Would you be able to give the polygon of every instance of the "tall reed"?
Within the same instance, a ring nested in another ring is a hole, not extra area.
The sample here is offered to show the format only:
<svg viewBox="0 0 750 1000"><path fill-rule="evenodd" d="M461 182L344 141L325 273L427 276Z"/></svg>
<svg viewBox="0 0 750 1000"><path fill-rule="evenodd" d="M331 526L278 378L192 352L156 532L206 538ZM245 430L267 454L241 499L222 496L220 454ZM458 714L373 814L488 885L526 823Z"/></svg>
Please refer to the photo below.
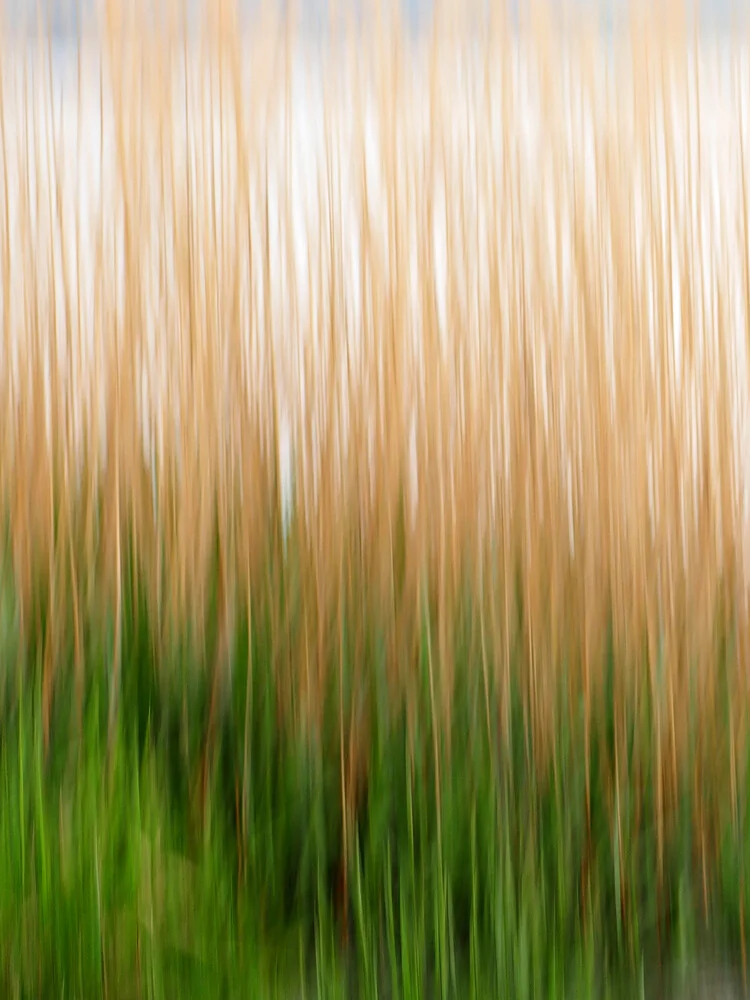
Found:
<svg viewBox="0 0 750 1000"><path fill-rule="evenodd" d="M396 10L334 11L320 58L306 33L264 9L247 22L231 0L208 3L189 19L183 5L107 2L83 32L75 62L54 70L52 42L40 32L24 47L12 31L0 42L0 262L2 305L0 496L25 647L42 650L46 726L67 648L80 700L86 680L85 636L96 620L112 616L111 720L116 716L122 673L122 621L137 586L164 649L186 635L201 675L211 678L211 719L220 718L233 685L232 635L239 617L270 623L281 719L314 735L331 685L339 698L342 804L349 817L367 766L366 704L381 641L391 706L405 705L414 734L423 651L433 717L446 719L456 690L476 670L485 716L510 721L510 685L521 685L530 761L547 768L564 690L570 713L582 705L587 731L598 725L606 684L614 685L616 733L607 770L615 808L622 782L638 778L638 759L626 765L627 712L644 719L657 763L656 822L669 824L685 762L737 798L747 737L748 589L748 404L750 400L747 67L739 40L720 45L697 37L684 10L633 20L607 44L593 20L578 16L563 31L545 4L525 10L518 30L497 4L486 24L441 7L426 30L410 35ZM457 659L457 630L468 601L470 661ZM694 713L706 717L697 751L687 743ZM728 732L713 726L718 698L727 698Z"/></svg>

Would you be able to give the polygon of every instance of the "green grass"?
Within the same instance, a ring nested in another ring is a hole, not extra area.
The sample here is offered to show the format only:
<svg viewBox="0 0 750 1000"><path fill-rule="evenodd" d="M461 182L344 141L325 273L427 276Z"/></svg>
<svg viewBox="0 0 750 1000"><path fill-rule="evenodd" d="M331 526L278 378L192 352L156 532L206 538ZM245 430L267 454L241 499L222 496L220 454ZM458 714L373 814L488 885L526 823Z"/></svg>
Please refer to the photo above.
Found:
<svg viewBox="0 0 750 1000"><path fill-rule="evenodd" d="M527 736L520 688L514 692L506 738L497 713L498 692L484 692L481 672L458 641L448 757L447 730L432 719L429 675L430 623L424 625L415 730L410 740L406 712L390 708L378 681L385 674L376 640L355 673L342 636L336 668L371 685L366 692L342 685L346 711L339 712L338 688L327 693L319 732L279 720L279 672L268 628L239 626L234 638L232 700L208 742L209 684L163 682L164 677L205 677L190 660L191 644L175 642L174 663L158 656L144 608L126 601L122 639L122 688L114 733L108 734L111 629L92 621L86 629L87 691L80 718L63 650L46 748L42 723L41 644L21 644L12 593L5 589L2 606L4 681L0 752L0 992L6 997L514 997L650 996L655 977L672 969L688 977L706 952L740 968L748 840L746 787L739 789L735 811L687 776L663 840L664 886L657 887L659 840L653 818L648 706L626 720L628 753L614 786L602 761L612 759L616 712L609 693L586 745L582 707L559 702L551 769L542 767ZM358 692L368 766L343 836L340 719L351 717ZM704 867L695 840L698 799L715 834L707 861L708 904L704 903ZM590 820L586 805L585 759L591 774ZM712 747L721 767L722 744Z"/></svg>

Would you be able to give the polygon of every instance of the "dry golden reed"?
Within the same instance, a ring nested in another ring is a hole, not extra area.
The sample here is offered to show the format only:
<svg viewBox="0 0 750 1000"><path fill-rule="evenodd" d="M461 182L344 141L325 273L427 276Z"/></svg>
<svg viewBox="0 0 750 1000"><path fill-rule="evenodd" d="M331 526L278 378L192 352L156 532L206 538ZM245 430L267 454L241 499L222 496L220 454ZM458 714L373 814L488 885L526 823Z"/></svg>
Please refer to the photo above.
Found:
<svg viewBox="0 0 750 1000"><path fill-rule="evenodd" d="M694 700L712 718L721 641L730 634L731 746L743 739L749 663L747 433L750 396L747 71L742 45L699 39L681 4L662 16L631 11L612 42L581 15L562 21L546 3L524 8L518 32L496 4L486 27L446 5L415 35L391 9L335 10L321 55L293 12L281 24L272 3L245 20L235 3L216 0L188 18L182 5L107 0L82 33L74 69L54 70L52 44L41 34L25 48L8 28L0 44L1 491L24 636L39 628L37 595L46 593L45 692L50 699L62 642L72 641L79 688L85 680L83 629L94 613L114 614L116 678L130 556L164 637L185 626L213 677L216 707L231 685L230 639L238 614L271 615L275 663L296 720L317 718L327 683L363 685L372 629L384 630L390 692L414 708L421 629L426 613L430 697L436 717L447 711L460 671L481 669L486 713L506 712L511 680L521 684L540 760L554 733L557 694L564 679L594 726L609 641L615 666L618 742L627 706L650 705L665 803L674 788ZM467 594L472 608L469 648L457 653L455 626ZM346 680L340 646L344 616L353 646Z"/></svg>

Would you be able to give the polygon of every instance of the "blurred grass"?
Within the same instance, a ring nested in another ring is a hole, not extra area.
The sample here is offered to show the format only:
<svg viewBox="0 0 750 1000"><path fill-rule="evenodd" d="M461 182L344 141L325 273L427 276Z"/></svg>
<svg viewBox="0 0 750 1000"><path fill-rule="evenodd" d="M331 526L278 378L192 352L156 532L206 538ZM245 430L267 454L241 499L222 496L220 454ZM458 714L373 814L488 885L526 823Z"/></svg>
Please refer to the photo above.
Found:
<svg viewBox="0 0 750 1000"><path fill-rule="evenodd" d="M0 208L2 298L0 512L8 537L0 605L0 996L54 997L635 997L696 983L705 957L741 975L746 964L748 805L747 651L750 647L742 423L750 370L744 335L750 301L750 221L742 102L723 107L740 136L727 143L726 202L701 232L691 202L709 188L705 135L683 137L666 110L670 93L691 104L686 24L624 43L616 99L602 101L601 46L583 31L558 63L545 18L532 25L529 72L540 86L539 152L524 146L525 84L514 77L515 44L498 16L484 37L475 89L450 100L453 23L440 23L427 47L427 88L418 89L403 28L378 26L362 59L350 48L354 133L348 152L334 113L335 72L325 73L321 158L306 234L311 254L298 260L291 166L291 21L285 37L243 48L236 4L205 5L205 29L191 63L176 0L152 34L147 9L110 1L103 20L102 133L112 126L114 213L105 184L83 234L81 182L68 204L62 128L51 97L14 89L0 65L3 202ZM586 122L565 133L559 122L579 97L590 115L596 162L590 197L581 184L589 153ZM284 185L269 166L271 107L283 106ZM373 97L379 150L372 158L364 111ZM536 155L548 175L544 199L526 173ZM573 65L580 70L578 98L556 84ZM420 140L409 114L421 100L429 126ZM454 121L472 112L475 125L451 145ZM283 406L292 429L288 469L283 454ZM342 160L352 167L353 197L342 188Z"/></svg>
<svg viewBox="0 0 750 1000"><path fill-rule="evenodd" d="M456 645L456 682L450 702L451 762L431 710L427 664L431 620L423 624L417 732L410 738L406 716L384 710L376 692L365 704L369 769L346 824L342 823L340 707L332 691L316 739L278 718L279 686L270 635L243 622L234 633L234 703L209 736L210 691L161 684L148 614L129 599L122 630L123 687L113 738L107 739L113 643L97 617L85 623L85 657L101 668L89 671L81 723L76 720L74 691L57 691L46 753L43 746L41 649L29 646L18 687L6 685L0 729L0 984L4 996L211 997L569 997L654 996L654 977L675 968L689 982L706 954L742 970L748 791L739 789L737 811L713 797L711 786L683 782L664 846L662 884L658 876L658 839L650 803L654 768L637 733L649 718L619 717L610 693L601 718L586 740L583 707L559 692L552 768L538 769L518 693L513 694L508 741L490 712L467 649ZM21 649L11 586L2 589L3 660L10 665ZM627 729L617 791L601 762L612 757L616 724ZM695 843L694 809L711 810L706 842ZM364 671L370 679L382 676L374 641ZM350 670L345 639L333 673ZM75 673L64 661L57 674L61 686ZM591 773L590 805L586 802L586 759Z"/></svg>

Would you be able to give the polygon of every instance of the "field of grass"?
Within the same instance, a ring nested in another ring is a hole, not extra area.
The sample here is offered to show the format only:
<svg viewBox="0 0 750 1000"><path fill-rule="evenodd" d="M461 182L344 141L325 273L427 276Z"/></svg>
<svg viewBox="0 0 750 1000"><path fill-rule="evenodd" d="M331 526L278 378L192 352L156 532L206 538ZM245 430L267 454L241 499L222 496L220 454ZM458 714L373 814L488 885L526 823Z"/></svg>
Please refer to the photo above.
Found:
<svg viewBox="0 0 750 1000"><path fill-rule="evenodd" d="M594 23L539 3L513 31L501 13L442 9L416 34L378 3L357 21L342 3L324 43L266 8L245 19L230 0L209 2L187 23L181 5L108 0L62 63L43 33L0 35L0 779L0 994L10 997L579 998L743 995L750 886L750 229L750 66L744 41L697 37L681 3L663 15L636 12L606 44ZM736 980L736 994L698 978L707 965Z"/></svg>

